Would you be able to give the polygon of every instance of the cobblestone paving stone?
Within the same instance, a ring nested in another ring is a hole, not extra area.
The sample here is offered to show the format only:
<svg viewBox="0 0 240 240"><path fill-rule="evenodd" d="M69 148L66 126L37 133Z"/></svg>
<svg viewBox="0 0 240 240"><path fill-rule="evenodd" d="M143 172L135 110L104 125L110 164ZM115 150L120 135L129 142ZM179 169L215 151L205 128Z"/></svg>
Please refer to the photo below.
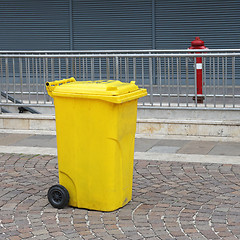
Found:
<svg viewBox="0 0 240 240"><path fill-rule="evenodd" d="M114 212L99 212L69 207L59 210L52 208L48 202L46 195L49 187L58 182L57 167L57 158L50 156L43 156L4 154L0 154L0 178L1 182L0 189L0 239L8 239L12 240L23 239L102 239L147 239L151 240L156 239L240 239L240 165L230 165L170 162L147 161L141 160L134 162L133 199L128 205Z"/></svg>

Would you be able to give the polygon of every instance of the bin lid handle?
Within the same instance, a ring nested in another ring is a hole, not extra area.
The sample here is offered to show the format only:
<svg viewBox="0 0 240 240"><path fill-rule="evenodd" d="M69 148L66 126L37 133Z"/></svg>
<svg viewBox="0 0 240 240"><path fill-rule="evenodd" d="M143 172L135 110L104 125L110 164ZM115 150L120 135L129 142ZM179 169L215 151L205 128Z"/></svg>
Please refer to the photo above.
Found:
<svg viewBox="0 0 240 240"><path fill-rule="evenodd" d="M54 91L55 87L59 86L60 85L72 82L76 82L75 78L72 77L68 79L59 80L51 82L46 82L46 88L48 92L48 93L52 98L52 91Z"/></svg>

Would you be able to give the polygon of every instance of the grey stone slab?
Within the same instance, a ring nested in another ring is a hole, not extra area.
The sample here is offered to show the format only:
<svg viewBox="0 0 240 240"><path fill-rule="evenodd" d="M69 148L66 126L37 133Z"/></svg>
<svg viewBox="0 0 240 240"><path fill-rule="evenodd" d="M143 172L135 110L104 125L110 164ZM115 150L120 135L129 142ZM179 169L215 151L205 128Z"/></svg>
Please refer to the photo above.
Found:
<svg viewBox="0 0 240 240"><path fill-rule="evenodd" d="M176 153L185 154L196 154L205 155L207 154L216 146L217 142L211 141L191 141L187 143Z"/></svg>
<svg viewBox="0 0 240 240"><path fill-rule="evenodd" d="M161 140L156 143L156 146L167 146L178 147L182 147L186 144L190 142L189 140L183 140L167 139L163 139Z"/></svg>
<svg viewBox="0 0 240 240"><path fill-rule="evenodd" d="M151 148L156 144L160 141L157 139L149 139L143 138L145 139L140 138L136 138L135 141L135 152L145 152Z"/></svg>
<svg viewBox="0 0 240 240"><path fill-rule="evenodd" d="M0 139L4 138L6 136L10 134L6 133L0 133Z"/></svg>
<svg viewBox="0 0 240 240"><path fill-rule="evenodd" d="M240 143L234 142L220 142L207 154L212 155L219 155L236 156L240 156Z"/></svg>
<svg viewBox="0 0 240 240"><path fill-rule="evenodd" d="M1 133L0 136L0 145L5 146L13 145L20 141L24 141L23 140L28 138L34 135L26 134L20 134L10 133L12 134L5 133Z"/></svg>
<svg viewBox="0 0 240 240"><path fill-rule="evenodd" d="M56 137L52 135L34 135L29 137L16 142L16 143L12 144L15 146L21 146L38 147L56 147Z"/></svg>
<svg viewBox="0 0 240 240"><path fill-rule="evenodd" d="M181 147L166 146L153 146L152 148L147 151L147 152L160 153L176 153L180 148Z"/></svg>
<svg viewBox="0 0 240 240"><path fill-rule="evenodd" d="M57 145L56 138L54 138L48 141L48 147L51 148L57 148Z"/></svg>

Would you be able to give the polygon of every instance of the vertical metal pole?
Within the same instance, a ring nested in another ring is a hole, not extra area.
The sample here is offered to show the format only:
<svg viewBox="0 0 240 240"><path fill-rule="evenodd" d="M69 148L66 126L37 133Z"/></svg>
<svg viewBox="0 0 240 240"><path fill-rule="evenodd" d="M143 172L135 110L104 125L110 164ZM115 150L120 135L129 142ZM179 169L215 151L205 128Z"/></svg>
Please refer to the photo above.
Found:
<svg viewBox="0 0 240 240"><path fill-rule="evenodd" d="M129 81L129 58L126 58L126 79L128 83Z"/></svg>
<svg viewBox="0 0 240 240"><path fill-rule="evenodd" d="M81 58L79 58L79 80L81 80Z"/></svg>
<svg viewBox="0 0 240 240"><path fill-rule="evenodd" d="M160 102L160 106L162 106L162 95L161 86L162 88L161 84L162 86L161 81L161 58L157 58L157 76L158 82L157 82L159 97Z"/></svg>
<svg viewBox="0 0 240 240"><path fill-rule="evenodd" d="M212 59L213 58L209 57L209 86L210 94L212 91Z"/></svg>
<svg viewBox="0 0 240 240"><path fill-rule="evenodd" d="M179 100L179 58L176 58L177 64L177 94L178 108L180 103Z"/></svg>
<svg viewBox="0 0 240 240"><path fill-rule="evenodd" d="M51 73L52 81L56 80L55 79L54 68L54 58L51 58Z"/></svg>
<svg viewBox="0 0 240 240"><path fill-rule="evenodd" d="M49 75L48 68L49 70L48 65L48 58L45 58L46 64L46 81L49 81ZM46 92L46 88L44 87L45 85L45 81L43 85L44 89L44 92L46 100L49 101L50 97L49 96Z"/></svg>
<svg viewBox="0 0 240 240"><path fill-rule="evenodd" d="M83 68L82 66L83 72L83 80L86 80L85 75L85 62L84 57L82 60L83 64L82 62Z"/></svg>
<svg viewBox="0 0 240 240"><path fill-rule="evenodd" d="M121 57L119 58L120 64L120 79L122 82L122 58Z"/></svg>
<svg viewBox="0 0 240 240"><path fill-rule="evenodd" d="M41 58L39 58L39 76L40 82L39 80L40 84L40 88L41 88L42 76L42 66L41 62L42 62Z"/></svg>
<svg viewBox="0 0 240 240"><path fill-rule="evenodd" d="M107 78L109 81L110 77L110 65L109 67L110 64L108 56L106 59L107 75Z"/></svg>
<svg viewBox="0 0 240 240"><path fill-rule="evenodd" d="M36 89L35 76L35 62L33 57L32 59L32 87L31 85L32 90L30 91L34 92L34 88L36 93ZM34 97L35 99L35 96Z"/></svg>
<svg viewBox="0 0 240 240"><path fill-rule="evenodd" d="M195 77L194 82L195 97L195 105L197 108L197 74L196 61L196 57L194 57L194 67L195 65L194 72L195 70L194 79Z"/></svg>
<svg viewBox="0 0 240 240"><path fill-rule="evenodd" d="M164 84L166 88L167 82L167 77L166 74L167 76L166 67L166 57L164 57Z"/></svg>
<svg viewBox="0 0 240 240"><path fill-rule="evenodd" d="M120 79L119 78L119 64L118 57L115 57L116 69L116 80Z"/></svg>
<svg viewBox="0 0 240 240"><path fill-rule="evenodd" d="M153 76L152 61L154 59L150 58L149 59L149 74L150 88L150 104L153 105Z"/></svg>
<svg viewBox="0 0 240 240"><path fill-rule="evenodd" d="M157 82L156 80L157 87L157 95L158 93L160 98L160 96L159 91L160 93L159 84L159 59L157 56L156 60L157 66Z"/></svg>
<svg viewBox="0 0 240 240"><path fill-rule="evenodd" d="M61 80L61 58L58 59L59 65L59 80Z"/></svg>
<svg viewBox="0 0 240 240"><path fill-rule="evenodd" d="M182 58L180 56L179 59L179 86L180 90L179 88L181 94L182 90L181 91L182 87L181 89L182 84L181 79L181 75L182 63L181 65L182 60L181 62Z"/></svg>
<svg viewBox="0 0 240 240"><path fill-rule="evenodd" d="M0 66L1 74L0 87L0 91L3 91L3 69L2 62L2 58L0 58ZM0 101L2 104L2 97L0 93Z"/></svg>
<svg viewBox="0 0 240 240"><path fill-rule="evenodd" d="M219 57L217 57L217 74L218 84L217 82L218 86L218 90L217 93L220 94L220 82L219 69Z"/></svg>
<svg viewBox="0 0 240 240"><path fill-rule="evenodd" d="M99 58L99 78L102 79L102 69L101 62L101 58Z"/></svg>
<svg viewBox="0 0 240 240"><path fill-rule="evenodd" d="M168 106L170 107L171 104L169 103L171 102L170 95L170 59L168 56L167 60L168 70L167 69L168 73Z"/></svg>
<svg viewBox="0 0 240 240"><path fill-rule="evenodd" d="M228 93L228 89L227 88L228 82L228 78L227 73L228 75L227 66L228 66L227 57L225 57L226 62L225 67L225 91L224 91L227 95ZM224 98L224 108L226 105L226 98Z"/></svg>
<svg viewBox="0 0 240 240"><path fill-rule="evenodd" d="M225 107L225 70L224 63L225 61L223 56L222 59L222 83L223 91L222 89L223 93L223 107Z"/></svg>
<svg viewBox="0 0 240 240"><path fill-rule="evenodd" d="M70 77L72 77L74 74L74 58L71 58L70 63L70 71L71 69L70 73Z"/></svg>
<svg viewBox="0 0 240 240"><path fill-rule="evenodd" d="M46 81L46 60L47 59L43 58L43 76L44 84ZM45 89L43 86L43 90L44 96L43 95L44 100L44 103L46 103L46 98Z"/></svg>
<svg viewBox="0 0 240 240"><path fill-rule="evenodd" d="M188 108L189 100L188 102L189 98L188 100L189 94L189 71L188 62L189 58L187 57L185 58L186 72L186 105Z"/></svg>
<svg viewBox="0 0 240 240"><path fill-rule="evenodd" d="M67 79L69 75L68 74L69 62L67 57L66 60L66 77Z"/></svg>
<svg viewBox="0 0 240 240"><path fill-rule="evenodd" d="M9 85L9 75L8 62L8 58L5 58L5 64L6 78L6 100L8 103L8 99Z"/></svg>
<svg viewBox="0 0 240 240"><path fill-rule="evenodd" d="M134 81L137 81L136 72L136 59L134 56L133 61L133 69Z"/></svg>
<svg viewBox="0 0 240 240"><path fill-rule="evenodd" d="M127 82L127 58L125 56L125 82Z"/></svg>
<svg viewBox="0 0 240 240"><path fill-rule="evenodd" d="M38 63L37 65L38 62L36 57L35 62L35 67L36 65L35 70L36 84L36 96L37 94L36 98L38 104L39 102L39 96L38 81Z"/></svg>
<svg viewBox="0 0 240 240"><path fill-rule="evenodd" d="M174 60L172 56L171 58L172 62L171 60L172 65L171 63L172 75L172 88L173 94L175 92L174 87Z"/></svg>
<svg viewBox="0 0 240 240"><path fill-rule="evenodd" d="M48 58L45 58L46 66L45 64L46 68L46 81L50 80L49 79L48 76L49 76L48 69Z"/></svg>
<svg viewBox="0 0 240 240"><path fill-rule="evenodd" d="M161 64L161 58L159 58L159 73L160 79L159 77L160 90L159 95L160 93L160 106L162 106L162 72L161 67L162 69Z"/></svg>
<svg viewBox="0 0 240 240"><path fill-rule="evenodd" d="M205 106L206 108L207 106L207 88L206 84L207 86L206 71L206 59L207 58L203 57L203 75L204 89L204 96L205 102L204 100Z"/></svg>
<svg viewBox="0 0 240 240"><path fill-rule="evenodd" d="M20 77L20 81L21 95L21 99L23 99L23 69L22 62L22 58L19 58L19 67Z"/></svg>
<svg viewBox="0 0 240 240"><path fill-rule="evenodd" d="M233 107L235 107L235 57L232 57L232 88L233 102Z"/></svg>
<svg viewBox="0 0 240 240"><path fill-rule="evenodd" d="M28 60L29 59L25 58L25 87L24 91L27 92L28 78ZM23 102L23 99L20 100Z"/></svg>
<svg viewBox="0 0 240 240"><path fill-rule="evenodd" d="M94 78L94 58L91 58L91 79L93 82Z"/></svg>
<svg viewBox="0 0 240 240"><path fill-rule="evenodd" d="M77 78L77 59L75 56L74 61L74 76L76 80Z"/></svg>
<svg viewBox="0 0 240 240"><path fill-rule="evenodd" d="M142 58L142 85L143 89L145 85L144 82L144 58ZM143 105L145 105L145 102L143 97Z"/></svg>
<svg viewBox="0 0 240 240"><path fill-rule="evenodd" d="M86 73L86 80L88 80L88 59L86 57L85 61Z"/></svg>
<svg viewBox="0 0 240 240"><path fill-rule="evenodd" d="M214 100L214 107L216 107L216 89L215 74L215 59L213 56L213 86L214 90L213 88Z"/></svg>
<svg viewBox="0 0 240 240"><path fill-rule="evenodd" d="M113 56L112 60L113 64L113 79L116 80L116 71L115 73L116 68L115 63L115 59ZM110 69L111 69L111 68L110 67Z"/></svg>
<svg viewBox="0 0 240 240"><path fill-rule="evenodd" d="M16 86L15 71L15 60L14 57L12 61L13 65L13 92L14 96L13 94L14 98L14 102L15 104L16 96Z"/></svg>
<svg viewBox="0 0 240 240"><path fill-rule="evenodd" d="M54 62L54 58L51 58L51 76L52 80L50 81L54 81L55 79L55 73ZM50 100L49 95L47 95L48 101ZM53 103L53 99L51 98L52 103Z"/></svg>
<svg viewBox="0 0 240 240"><path fill-rule="evenodd" d="M28 88L29 92L28 96L29 104L31 103L30 96L31 89L30 74L30 60L28 57L27 61L28 59L27 64L28 68L27 66L28 70Z"/></svg>

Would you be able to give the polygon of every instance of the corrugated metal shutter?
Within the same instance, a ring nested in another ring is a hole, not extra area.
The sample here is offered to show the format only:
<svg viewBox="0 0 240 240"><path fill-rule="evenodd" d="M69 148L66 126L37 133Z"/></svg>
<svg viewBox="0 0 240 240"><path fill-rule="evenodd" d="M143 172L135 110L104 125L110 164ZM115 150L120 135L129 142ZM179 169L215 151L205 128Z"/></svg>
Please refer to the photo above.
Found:
<svg viewBox="0 0 240 240"><path fill-rule="evenodd" d="M151 4L151 0L133 0L101 1L93 0L85 1L73 0L73 33L74 31L73 41L75 50L118 49L152 49L152 25Z"/></svg>
<svg viewBox="0 0 240 240"><path fill-rule="evenodd" d="M240 35L240 1L231 0L227 1L205 0L196 1L188 0L182 1L178 0L160 1L156 1L156 45L157 49L177 49L181 48L186 49L191 45L191 41L194 40L195 36L199 36L203 40L208 48L240 48L240 41L239 43Z"/></svg>
<svg viewBox="0 0 240 240"><path fill-rule="evenodd" d="M57 49L55 50L64 49L70 49L69 23L69 2L64 0L34 0L28 1L10 0L6 1L0 0L0 50L44 50Z"/></svg>

